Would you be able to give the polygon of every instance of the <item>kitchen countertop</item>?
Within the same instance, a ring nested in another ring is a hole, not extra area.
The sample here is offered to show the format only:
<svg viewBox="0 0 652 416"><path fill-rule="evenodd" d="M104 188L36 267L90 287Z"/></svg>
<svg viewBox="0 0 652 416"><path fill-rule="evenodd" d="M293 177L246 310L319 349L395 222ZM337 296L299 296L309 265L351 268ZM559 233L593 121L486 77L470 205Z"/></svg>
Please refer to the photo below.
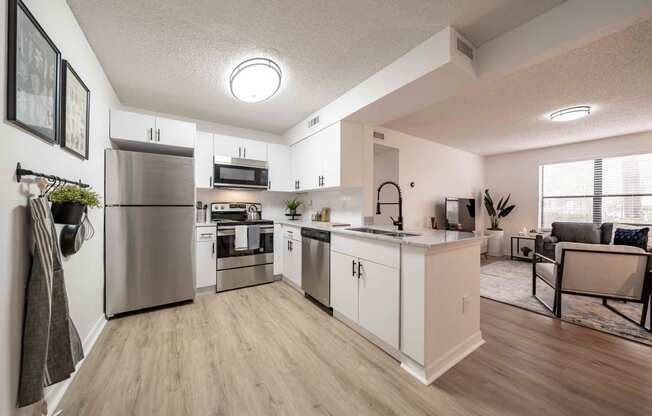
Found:
<svg viewBox="0 0 652 416"><path fill-rule="evenodd" d="M297 220L279 219L273 221L277 224L280 224L318 229L328 231L334 234L338 234L400 244L429 248L442 245L464 241L470 241L474 240L481 241L481 237L469 232L465 232L441 230L436 230L424 228L410 228L403 231L408 233L419 234L418 236L406 237L399 238L378 234L374 234L348 230L350 228L370 228L389 231L396 231L395 227L387 226L363 226L359 225L341 226L335 226L331 223L315 222L307 220Z"/></svg>

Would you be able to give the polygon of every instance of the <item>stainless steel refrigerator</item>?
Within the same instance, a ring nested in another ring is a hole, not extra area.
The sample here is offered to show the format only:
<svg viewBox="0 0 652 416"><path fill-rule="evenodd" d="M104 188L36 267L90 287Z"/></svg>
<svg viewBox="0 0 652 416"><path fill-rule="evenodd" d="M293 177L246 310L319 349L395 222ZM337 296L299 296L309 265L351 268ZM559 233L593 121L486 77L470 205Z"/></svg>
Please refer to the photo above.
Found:
<svg viewBox="0 0 652 416"><path fill-rule="evenodd" d="M107 316L175 302L193 299L195 295L195 282L193 262L194 208L194 173L193 158L106 149L105 154L105 312Z"/></svg>

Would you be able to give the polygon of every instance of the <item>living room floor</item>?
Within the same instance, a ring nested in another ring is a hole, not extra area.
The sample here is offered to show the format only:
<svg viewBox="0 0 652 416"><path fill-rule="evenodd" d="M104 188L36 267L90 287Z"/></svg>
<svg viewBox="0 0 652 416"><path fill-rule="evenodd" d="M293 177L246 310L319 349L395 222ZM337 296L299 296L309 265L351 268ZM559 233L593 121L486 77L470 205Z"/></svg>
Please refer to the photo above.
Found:
<svg viewBox="0 0 652 416"><path fill-rule="evenodd" d="M652 406L652 349L623 339L485 299L481 303L482 330L486 343L430 386L421 385L399 367L397 362L342 324L324 313L283 282L196 298L194 303L111 320L60 404L67 415L299 415L533 415L648 415Z"/></svg>

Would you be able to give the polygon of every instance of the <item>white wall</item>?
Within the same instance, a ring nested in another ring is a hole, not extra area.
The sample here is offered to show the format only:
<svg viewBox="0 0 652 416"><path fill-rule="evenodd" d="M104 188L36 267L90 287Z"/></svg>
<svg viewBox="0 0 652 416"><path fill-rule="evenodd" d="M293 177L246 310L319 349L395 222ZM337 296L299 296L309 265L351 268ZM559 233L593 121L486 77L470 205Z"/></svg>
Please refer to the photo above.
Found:
<svg viewBox="0 0 652 416"><path fill-rule="evenodd" d="M539 205L539 166L543 164L559 162L590 159L598 157L619 156L631 154L652 152L652 132L641 133L598 140L535 150L486 157L485 162L485 181L492 194L505 195L511 193L512 197L511 201L518 207L503 221L502 226L508 235L516 233L524 227L529 229L538 227Z"/></svg>
<svg viewBox="0 0 652 416"><path fill-rule="evenodd" d="M373 186L373 144L379 144L399 149L399 183L403 192L403 214L406 228L430 227L430 217L436 216L440 227L444 226L444 204L446 196L457 197L479 197L484 181L483 175L484 169L483 157L424 139L380 127L374 128L366 126L364 134L364 164L366 171L364 197L364 216L373 216L373 193L377 191ZM383 132L385 136L384 140L373 138L373 131ZM479 215L476 228L480 230L482 219ZM411 181L415 184L414 188L410 187Z"/></svg>
<svg viewBox="0 0 652 416"><path fill-rule="evenodd" d="M15 127L6 121L5 103L7 2L2 2L0 20L3 24L0 33L2 56L0 92L0 106L3 118L0 128L2 147L0 154L0 248L0 345L0 415L11 416L33 414L29 408L20 411L15 408L20 362L24 293L30 263L26 204L30 195L38 194L37 186L25 183L17 184L14 174L16 163L20 162L26 168L84 181L103 195L103 152L108 144L108 108L119 105L118 99L85 37L64 0L24 0L28 7L76 71L91 90L90 139L89 161L83 161L55 145L51 145ZM94 326L103 317L103 211L98 209L91 211L90 218L96 230L96 236L84 245L79 253L64 261L65 278L68 292L70 312L83 340L87 338Z"/></svg>

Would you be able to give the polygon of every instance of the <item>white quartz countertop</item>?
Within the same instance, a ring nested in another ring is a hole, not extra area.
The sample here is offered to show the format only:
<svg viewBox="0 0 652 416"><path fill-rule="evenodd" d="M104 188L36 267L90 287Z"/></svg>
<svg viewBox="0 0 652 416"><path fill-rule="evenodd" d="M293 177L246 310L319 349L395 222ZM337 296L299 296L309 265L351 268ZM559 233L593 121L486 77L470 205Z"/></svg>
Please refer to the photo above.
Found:
<svg viewBox="0 0 652 416"><path fill-rule="evenodd" d="M436 246L465 241L481 241L482 237L477 236L473 233L467 232L440 230L436 230L424 228L410 228L403 231L404 232L418 235L399 238L380 234L375 234L349 230L351 228L370 228L388 231L396 231L395 227L387 226L363 226L359 225L343 226L337 226L337 224L302 220L274 219L274 223L302 227L306 227L328 231L334 234L338 234L375 240L422 247L428 248L432 248Z"/></svg>

